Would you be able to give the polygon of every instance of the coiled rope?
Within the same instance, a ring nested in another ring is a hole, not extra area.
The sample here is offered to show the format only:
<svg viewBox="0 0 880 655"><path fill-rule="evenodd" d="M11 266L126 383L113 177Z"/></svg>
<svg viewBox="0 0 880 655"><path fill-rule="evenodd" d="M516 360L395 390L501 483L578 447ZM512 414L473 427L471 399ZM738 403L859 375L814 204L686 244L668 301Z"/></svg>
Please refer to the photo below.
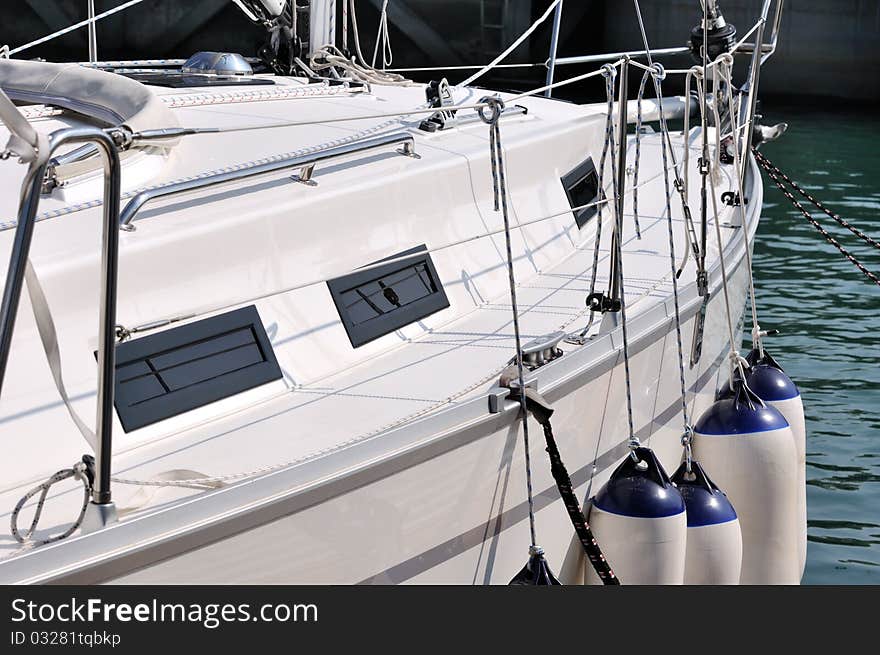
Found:
<svg viewBox="0 0 880 655"><path fill-rule="evenodd" d="M13 537L26 548L31 548L59 541L66 538L75 532L82 524L90 501L94 476L94 459L87 455L70 468L59 470L42 483L34 487L19 500L11 514L10 524ZM48 493L52 486L70 478L80 481L83 486L83 499L81 508L77 519L62 533L36 540L33 537L39 523ZM34 516L28 529L22 532L19 528L18 523L19 516L26 503L39 494Z"/></svg>

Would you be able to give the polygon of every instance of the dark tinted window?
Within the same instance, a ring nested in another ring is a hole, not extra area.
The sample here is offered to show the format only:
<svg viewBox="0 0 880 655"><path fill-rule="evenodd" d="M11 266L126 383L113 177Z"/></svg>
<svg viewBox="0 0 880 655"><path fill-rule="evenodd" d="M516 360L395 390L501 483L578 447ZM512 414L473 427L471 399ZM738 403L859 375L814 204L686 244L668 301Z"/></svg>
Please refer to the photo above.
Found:
<svg viewBox="0 0 880 655"><path fill-rule="evenodd" d="M328 281L328 286L352 345L358 347L373 340L449 306L449 302L443 290L429 254L422 247L396 255L388 259L395 259L411 253L418 253L411 257Z"/></svg>
<svg viewBox="0 0 880 655"><path fill-rule="evenodd" d="M569 200L571 207L582 207L600 199L598 175L592 159L588 159L562 178L562 182ZM598 211L597 205L573 211L579 229L583 227Z"/></svg>

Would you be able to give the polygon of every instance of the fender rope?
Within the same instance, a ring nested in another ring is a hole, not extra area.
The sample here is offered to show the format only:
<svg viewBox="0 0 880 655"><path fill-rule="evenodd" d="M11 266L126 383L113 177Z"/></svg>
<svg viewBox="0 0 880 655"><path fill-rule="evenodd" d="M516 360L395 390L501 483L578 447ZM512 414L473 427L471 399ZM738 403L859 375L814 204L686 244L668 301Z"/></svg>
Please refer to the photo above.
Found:
<svg viewBox="0 0 880 655"><path fill-rule="evenodd" d="M592 567L604 585L621 585L620 581L614 573L595 538L573 490L569 474L562 460L553 432L549 418L541 419L533 414L542 426L547 446L546 450L549 456L552 474L576 534Z"/></svg>

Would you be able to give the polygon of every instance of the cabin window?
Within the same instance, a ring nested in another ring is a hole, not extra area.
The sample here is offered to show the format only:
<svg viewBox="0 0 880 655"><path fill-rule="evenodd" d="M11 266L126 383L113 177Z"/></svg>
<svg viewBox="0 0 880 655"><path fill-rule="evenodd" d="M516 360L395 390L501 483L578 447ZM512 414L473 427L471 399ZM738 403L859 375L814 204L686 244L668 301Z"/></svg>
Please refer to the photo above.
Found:
<svg viewBox="0 0 880 655"><path fill-rule="evenodd" d="M387 264L376 266L329 281L328 287L352 346L356 348L448 307L449 303L427 249L423 245L378 262L390 260Z"/></svg>
<svg viewBox="0 0 880 655"><path fill-rule="evenodd" d="M279 379L283 376L255 305L243 308L119 344L116 349L115 404L123 429L128 432Z"/></svg>
<svg viewBox="0 0 880 655"><path fill-rule="evenodd" d="M600 199L598 175L592 157L578 165L575 169L563 176L562 183L572 208L582 207ZM591 218L597 214L598 206L594 206L573 210L574 217L579 228L583 228Z"/></svg>

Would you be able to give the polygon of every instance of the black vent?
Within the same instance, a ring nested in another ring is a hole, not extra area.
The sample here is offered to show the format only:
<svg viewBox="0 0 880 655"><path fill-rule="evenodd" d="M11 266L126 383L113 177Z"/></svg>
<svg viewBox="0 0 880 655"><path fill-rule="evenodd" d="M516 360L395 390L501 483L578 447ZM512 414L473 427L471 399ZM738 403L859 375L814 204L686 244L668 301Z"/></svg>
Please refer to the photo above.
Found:
<svg viewBox="0 0 880 655"><path fill-rule="evenodd" d="M255 305L117 345L116 352L115 404L122 426L128 432L281 378L281 372Z"/></svg>
<svg viewBox="0 0 880 655"><path fill-rule="evenodd" d="M561 180L572 208L579 207L593 203L600 199L598 175L591 157L564 176ZM583 228L591 218L597 214L598 208L596 205L573 211L578 228Z"/></svg>
<svg viewBox="0 0 880 655"><path fill-rule="evenodd" d="M448 307L449 303L431 259L424 245L388 258L398 261L341 277L328 282L328 287L351 343L356 348L407 325ZM396 259L411 254L407 259Z"/></svg>

